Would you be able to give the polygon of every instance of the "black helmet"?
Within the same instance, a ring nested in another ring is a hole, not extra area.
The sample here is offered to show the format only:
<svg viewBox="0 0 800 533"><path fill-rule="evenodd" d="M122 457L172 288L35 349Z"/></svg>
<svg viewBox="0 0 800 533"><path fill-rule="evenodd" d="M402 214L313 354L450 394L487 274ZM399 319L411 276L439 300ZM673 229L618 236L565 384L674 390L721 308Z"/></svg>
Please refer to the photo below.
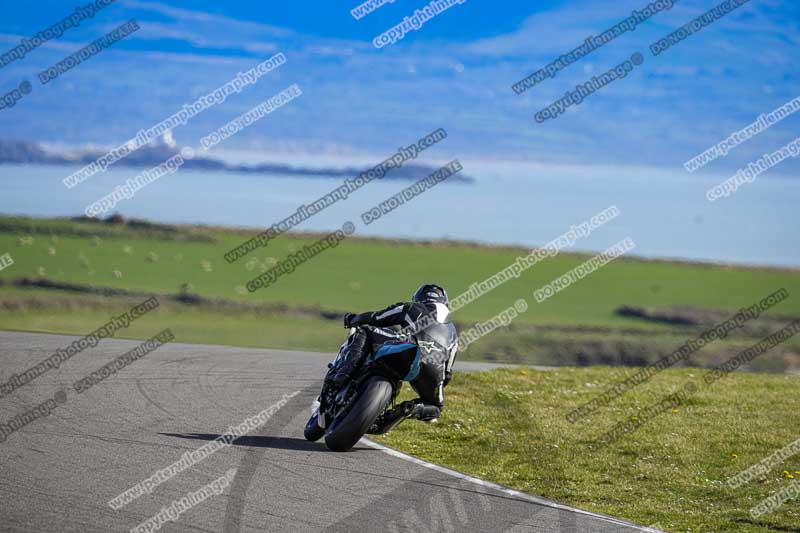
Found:
<svg viewBox="0 0 800 533"><path fill-rule="evenodd" d="M435 284L424 284L417 289L413 296L413 301L420 303L441 303L449 307L449 299L445 289Z"/></svg>

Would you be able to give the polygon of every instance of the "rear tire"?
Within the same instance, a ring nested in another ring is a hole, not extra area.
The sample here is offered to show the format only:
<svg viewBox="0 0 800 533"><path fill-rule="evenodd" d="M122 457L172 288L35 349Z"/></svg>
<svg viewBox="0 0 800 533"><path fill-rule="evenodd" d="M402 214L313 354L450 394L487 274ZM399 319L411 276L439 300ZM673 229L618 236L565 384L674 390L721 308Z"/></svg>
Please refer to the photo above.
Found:
<svg viewBox="0 0 800 533"><path fill-rule="evenodd" d="M325 433L326 446L333 451L346 451L353 447L375 421L392 398L393 389L391 383L384 378L374 377L367 382L349 410L343 417L337 417Z"/></svg>

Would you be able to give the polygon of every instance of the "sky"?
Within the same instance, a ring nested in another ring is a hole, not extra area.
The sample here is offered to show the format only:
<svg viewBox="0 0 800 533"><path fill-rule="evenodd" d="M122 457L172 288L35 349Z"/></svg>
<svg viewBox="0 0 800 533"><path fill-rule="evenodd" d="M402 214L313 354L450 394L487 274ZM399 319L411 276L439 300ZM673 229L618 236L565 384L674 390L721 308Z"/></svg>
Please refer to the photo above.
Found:
<svg viewBox="0 0 800 533"><path fill-rule="evenodd" d="M0 95L29 80L34 89L13 107L0 110L0 137L32 140L58 145L114 145L159 122L186 104L276 53L284 53L288 62L224 103L211 108L173 132L179 144L196 145L200 138L295 82L304 94L216 148L220 155L292 163L378 161L433 130L444 127L449 137L437 155L498 165L527 164L622 169L650 168L668 172L685 172L681 164L759 117L800 95L800 2L772 0L753 0L655 57L647 47L720 2L682 0L524 93L517 96L510 86L650 3L642 0L504 1L466 0L449 8L393 44L376 49L372 40L429 3L415 0L394 0L357 21L350 12L360 1L173 1L117 0L90 19L0 69ZM0 54L68 15L89 1L1 1ZM799 112L703 168L700 173L728 173L794 140L800 131ZM553 120L537 123L535 114L581 84L638 53L645 59L628 75L594 93ZM141 26L137 32L43 86L35 75L132 18ZM793 178L800 170L800 160L783 161L772 173Z"/></svg>

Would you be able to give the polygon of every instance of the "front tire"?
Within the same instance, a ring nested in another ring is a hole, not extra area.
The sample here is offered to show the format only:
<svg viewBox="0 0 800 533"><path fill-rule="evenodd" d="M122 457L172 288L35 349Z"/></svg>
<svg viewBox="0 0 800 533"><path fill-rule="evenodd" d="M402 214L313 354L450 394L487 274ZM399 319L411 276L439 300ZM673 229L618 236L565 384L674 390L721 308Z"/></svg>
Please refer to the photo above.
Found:
<svg viewBox="0 0 800 533"><path fill-rule="evenodd" d="M319 427L318 420L319 413L317 412L310 418L306 425L304 429L304 436L308 441L315 442L319 440L324 435L325 431L324 429Z"/></svg>
<svg viewBox="0 0 800 533"><path fill-rule="evenodd" d="M346 451L353 447L375 421L392 398L393 388L390 382L380 377L373 377L367 382L349 410L344 416L336 418L325 433L326 446L333 451Z"/></svg>

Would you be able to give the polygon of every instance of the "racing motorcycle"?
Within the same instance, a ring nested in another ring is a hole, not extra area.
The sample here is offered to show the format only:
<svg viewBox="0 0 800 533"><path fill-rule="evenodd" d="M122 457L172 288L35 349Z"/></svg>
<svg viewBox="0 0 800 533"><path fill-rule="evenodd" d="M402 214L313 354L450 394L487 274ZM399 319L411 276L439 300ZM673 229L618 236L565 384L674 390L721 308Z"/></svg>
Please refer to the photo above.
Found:
<svg viewBox="0 0 800 533"><path fill-rule="evenodd" d="M366 434L384 434L411 415L417 402L407 401L395 406L394 401L399 392L403 382L413 380L419 372L420 350L416 351L413 361L407 361L410 356L395 352L389 347L383 347L370 355L360 367L356 368L348 382L337 389L330 380L343 362L355 330L351 328L349 337L342 345L333 361L329 363L325 381L319 396L312 407L312 415L305 426L304 435L308 441L316 441L324 436L326 446L332 451L348 451ZM411 367L411 372L399 370Z"/></svg>

